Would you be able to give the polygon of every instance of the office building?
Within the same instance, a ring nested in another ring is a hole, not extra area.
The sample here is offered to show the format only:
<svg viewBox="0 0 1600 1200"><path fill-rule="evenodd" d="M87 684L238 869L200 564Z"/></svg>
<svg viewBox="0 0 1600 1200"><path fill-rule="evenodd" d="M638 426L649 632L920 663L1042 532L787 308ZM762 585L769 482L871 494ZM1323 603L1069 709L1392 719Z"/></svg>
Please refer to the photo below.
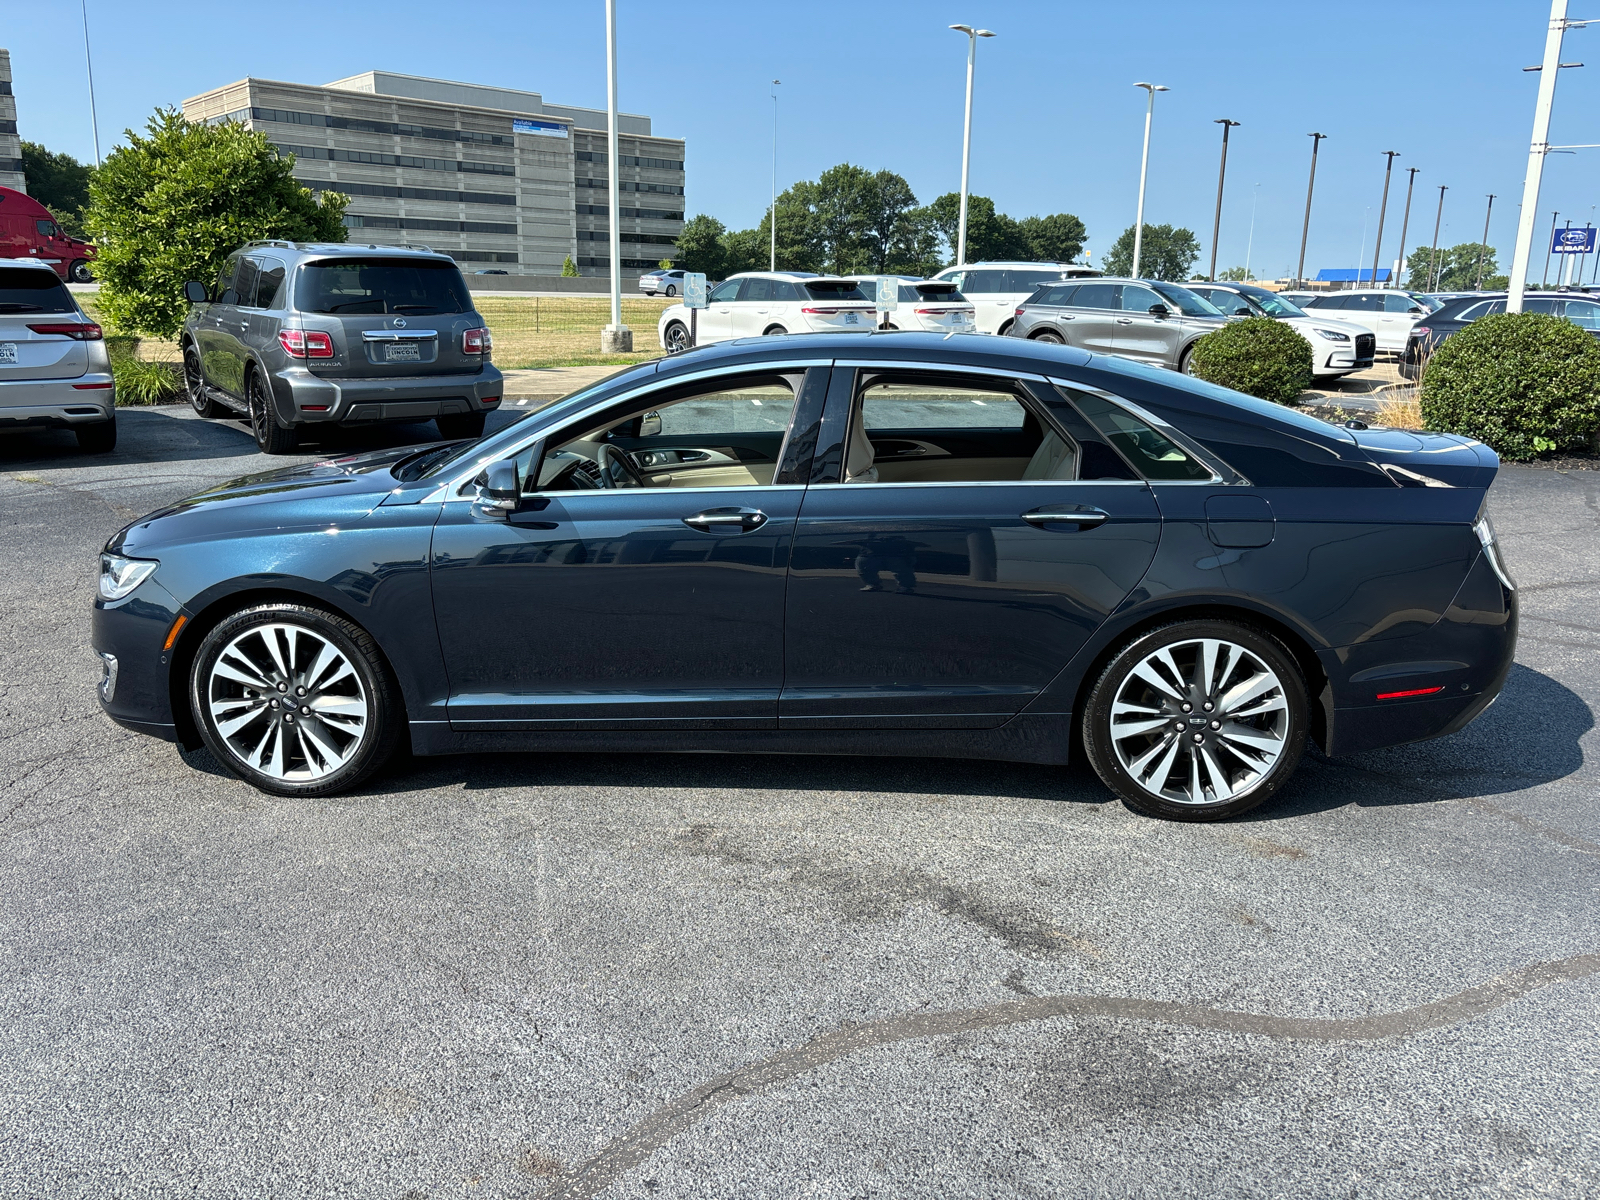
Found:
<svg viewBox="0 0 1600 1200"><path fill-rule="evenodd" d="M351 196L347 217L351 241L385 244L424 244L455 257L465 270L502 270L515 274L557 275L570 255L582 275L605 276L610 270L606 112L545 102L539 93L371 71L322 86L247 79L184 101L184 114L193 121L236 121L263 132L282 153L296 155L295 177L314 190L336 190ZM671 256L684 219L684 141L654 136L648 116L619 114L619 225L623 269L644 270Z"/></svg>
<svg viewBox="0 0 1600 1200"><path fill-rule="evenodd" d="M0 186L26 192L26 185L16 118L9 53L7 49L0 49Z"/></svg>

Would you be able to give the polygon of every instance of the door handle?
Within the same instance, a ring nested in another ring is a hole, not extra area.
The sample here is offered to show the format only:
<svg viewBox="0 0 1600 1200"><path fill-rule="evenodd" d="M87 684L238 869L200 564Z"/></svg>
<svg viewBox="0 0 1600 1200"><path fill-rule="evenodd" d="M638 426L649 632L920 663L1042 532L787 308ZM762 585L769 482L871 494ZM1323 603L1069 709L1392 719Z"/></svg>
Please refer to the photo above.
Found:
<svg viewBox="0 0 1600 1200"><path fill-rule="evenodd" d="M758 509L742 508L717 508L703 511L683 519L683 523L702 532L709 532L720 529L735 529L739 532L748 532L757 529L767 521L767 515Z"/></svg>
<svg viewBox="0 0 1600 1200"><path fill-rule="evenodd" d="M1020 514L1024 521L1037 527L1061 524L1071 524L1077 526L1080 530L1097 526L1109 519L1109 514L1103 510L1085 506L1048 506Z"/></svg>
<svg viewBox="0 0 1600 1200"><path fill-rule="evenodd" d="M1062 321L1070 321L1075 319L1075 316L1070 314L1062 314L1057 317Z"/></svg>
<svg viewBox="0 0 1600 1200"><path fill-rule="evenodd" d="M247 331L249 327L249 321L243 321L239 323L239 328L241 332Z"/></svg>
<svg viewBox="0 0 1600 1200"><path fill-rule="evenodd" d="M1132 318L1117 318L1115 323L1123 325L1129 325L1133 323Z"/></svg>

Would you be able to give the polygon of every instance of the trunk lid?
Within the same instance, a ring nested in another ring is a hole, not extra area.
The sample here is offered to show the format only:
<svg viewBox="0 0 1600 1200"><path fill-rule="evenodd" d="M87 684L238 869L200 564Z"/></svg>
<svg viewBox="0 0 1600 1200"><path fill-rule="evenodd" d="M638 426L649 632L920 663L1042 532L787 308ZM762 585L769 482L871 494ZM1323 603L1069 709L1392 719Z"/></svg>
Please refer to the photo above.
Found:
<svg viewBox="0 0 1600 1200"><path fill-rule="evenodd" d="M1486 445L1458 435L1373 427L1362 430L1347 430L1367 457L1401 486L1420 487L1455 487L1488 489L1498 471L1499 457Z"/></svg>

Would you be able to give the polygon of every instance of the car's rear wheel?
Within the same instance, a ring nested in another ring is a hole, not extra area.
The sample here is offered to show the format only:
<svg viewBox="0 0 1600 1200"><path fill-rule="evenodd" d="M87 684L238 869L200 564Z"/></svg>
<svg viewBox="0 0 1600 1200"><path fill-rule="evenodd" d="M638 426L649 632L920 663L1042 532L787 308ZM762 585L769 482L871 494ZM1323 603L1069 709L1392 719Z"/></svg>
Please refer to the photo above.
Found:
<svg viewBox="0 0 1600 1200"><path fill-rule="evenodd" d="M675 286L669 284L665 289L664 295L668 297L673 297L677 294Z"/></svg>
<svg viewBox="0 0 1600 1200"><path fill-rule="evenodd" d="M86 260L79 259L72 262L69 268L68 277L71 282L82 284L93 282L93 277Z"/></svg>
<svg viewBox="0 0 1600 1200"><path fill-rule="evenodd" d="M1131 808L1150 815L1185 821L1209 821L1237 816L1269 800L1292 775L1303 753L1308 724L1307 686L1292 656L1275 638L1244 624L1221 620L1193 620L1166 625L1131 641L1112 658L1091 690L1082 720L1082 739L1091 763L1103 782Z"/></svg>
<svg viewBox="0 0 1600 1200"><path fill-rule="evenodd" d="M669 324L664 333L665 348L669 354L675 354L688 350L691 346L688 330L682 323L674 321Z"/></svg>
<svg viewBox="0 0 1600 1200"><path fill-rule="evenodd" d="M1065 340L1060 334L1053 330L1046 329L1031 335L1031 340L1043 343L1061 345L1065 344Z"/></svg>
<svg viewBox="0 0 1600 1200"><path fill-rule="evenodd" d="M258 372L252 371L246 379L246 388L250 425L257 444L262 452L271 455L290 454L295 449L297 438L296 430L284 427L278 422L271 399L264 382Z"/></svg>
<svg viewBox="0 0 1600 1200"><path fill-rule="evenodd" d="M763 336L782 336L788 333L787 329L781 325L774 324L763 331Z"/></svg>
<svg viewBox="0 0 1600 1200"><path fill-rule="evenodd" d="M193 409L200 417L209 419L222 416L226 410L211 398L205 384L198 351L191 342L185 346L183 354L183 369L187 395Z"/></svg>
<svg viewBox="0 0 1600 1200"><path fill-rule="evenodd" d="M355 787L392 755L400 731L402 707L377 645L363 629L342 617L307 606L280 602L251 606L226 618L207 633L195 656L190 676L190 701L195 722L208 749L224 767L262 791L285 796L327 795Z"/></svg>
<svg viewBox="0 0 1600 1200"><path fill-rule="evenodd" d="M74 430L80 451L87 453L106 453L114 450L117 442L117 427L114 411L110 420L93 424L76 426Z"/></svg>
<svg viewBox="0 0 1600 1200"><path fill-rule="evenodd" d="M482 437L485 428L486 414L482 412L441 415L435 419L440 435L447 440L476 439Z"/></svg>

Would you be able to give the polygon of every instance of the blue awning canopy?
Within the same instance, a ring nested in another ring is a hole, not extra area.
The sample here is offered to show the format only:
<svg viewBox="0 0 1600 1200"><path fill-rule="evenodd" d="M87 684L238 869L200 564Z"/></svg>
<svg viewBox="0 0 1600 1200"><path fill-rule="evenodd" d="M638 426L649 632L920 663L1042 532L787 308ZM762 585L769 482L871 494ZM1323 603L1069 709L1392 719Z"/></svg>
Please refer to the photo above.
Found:
<svg viewBox="0 0 1600 1200"><path fill-rule="evenodd" d="M1326 268L1319 271L1315 279L1320 282L1338 282L1373 283L1374 277L1371 268ZM1390 269L1380 267L1375 278L1380 282L1387 282L1390 277Z"/></svg>

